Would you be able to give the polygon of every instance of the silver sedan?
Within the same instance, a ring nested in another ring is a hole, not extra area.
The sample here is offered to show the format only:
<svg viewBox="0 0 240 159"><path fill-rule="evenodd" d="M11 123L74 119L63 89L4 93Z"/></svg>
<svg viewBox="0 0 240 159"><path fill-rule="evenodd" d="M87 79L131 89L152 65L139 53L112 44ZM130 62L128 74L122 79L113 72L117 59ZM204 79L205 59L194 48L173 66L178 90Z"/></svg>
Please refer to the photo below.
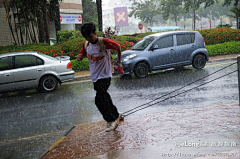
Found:
<svg viewBox="0 0 240 159"><path fill-rule="evenodd" d="M33 88L38 88L39 91L44 92L49 92L53 91L57 89L58 85L68 81L73 80L75 73L72 69L71 61L69 56L63 56L54 58L50 56L41 53L35 52L15 52L13 53L0 54L0 92L14 91L19 90L23 90Z"/></svg>

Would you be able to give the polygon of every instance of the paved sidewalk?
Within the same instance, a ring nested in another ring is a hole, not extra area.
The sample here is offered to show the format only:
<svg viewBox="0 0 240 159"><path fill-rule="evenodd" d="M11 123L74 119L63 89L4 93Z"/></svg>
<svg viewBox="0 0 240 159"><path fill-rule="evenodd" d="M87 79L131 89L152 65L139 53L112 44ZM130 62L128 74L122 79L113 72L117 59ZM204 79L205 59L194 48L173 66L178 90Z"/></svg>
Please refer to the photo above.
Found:
<svg viewBox="0 0 240 159"><path fill-rule="evenodd" d="M74 159L78 158L97 159L154 159L180 159L178 158L190 159L194 158L201 159L204 157L204 159L240 159L240 124L240 108L238 104L226 104L224 105L210 106L206 107L171 111L159 113L149 114L141 116L132 116L126 117L124 121L121 122L119 127L115 131L109 132L105 132L106 124L104 121L83 124L75 126L70 130L50 148L46 152L42 159Z"/></svg>
<svg viewBox="0 0 240 159"><path fill-rule="evenodd" d="M239 104L229 104L214 106L204 106L201 108L187 109L151 114L140 116L130 116L125 118L125 119L115 131L109 132L105 132L106 123L102 121L77 125L73 126L68 132L57 141L43 154L41 158L46 159L74 159L78 158L93 159L171 159L230 159L240 159L240 109ZM210 57L209 63L231 60L236 60L238 55L234 54L235 55L229 55ZM90 75L89 71L81 71L75 73L75 80L90 80Z"/></svg>

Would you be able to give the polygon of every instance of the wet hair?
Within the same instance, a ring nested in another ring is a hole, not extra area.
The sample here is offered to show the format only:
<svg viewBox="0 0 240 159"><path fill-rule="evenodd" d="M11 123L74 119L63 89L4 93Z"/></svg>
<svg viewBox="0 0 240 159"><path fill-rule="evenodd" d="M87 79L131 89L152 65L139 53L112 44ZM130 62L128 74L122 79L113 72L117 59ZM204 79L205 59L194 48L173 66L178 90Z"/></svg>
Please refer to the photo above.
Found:
<svg viewBox="0 0 240 159"><path fill-rule="evenodd" d="M94 24L90 22L89 23L85 23L81 28L81 32L82 36L86 38L86 37L90 36L91 33L95 33L96 29L96 28L95 24Z"/></svg>

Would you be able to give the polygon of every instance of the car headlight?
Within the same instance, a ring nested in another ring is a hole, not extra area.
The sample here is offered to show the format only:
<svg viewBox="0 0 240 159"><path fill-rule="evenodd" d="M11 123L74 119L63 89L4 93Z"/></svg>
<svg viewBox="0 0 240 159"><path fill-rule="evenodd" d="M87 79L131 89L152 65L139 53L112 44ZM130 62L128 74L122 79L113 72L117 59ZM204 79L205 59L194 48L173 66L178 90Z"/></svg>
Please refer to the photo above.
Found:
<svg viewBox="0 0 240 159"><path fill-rule="evenodd" d="M129 60L135 57L137 55L135 54L127 56L123 59L124 62Z"/></svg>

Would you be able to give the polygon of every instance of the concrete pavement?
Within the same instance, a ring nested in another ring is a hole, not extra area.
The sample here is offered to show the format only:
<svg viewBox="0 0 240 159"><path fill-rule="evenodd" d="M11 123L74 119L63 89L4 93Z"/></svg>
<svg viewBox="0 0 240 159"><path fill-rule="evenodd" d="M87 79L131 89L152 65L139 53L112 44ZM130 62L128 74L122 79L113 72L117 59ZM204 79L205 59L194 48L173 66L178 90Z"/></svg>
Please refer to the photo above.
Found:
<svg viewBox="0 0 240 159"><path fill-rule="evenodd" d="M74 126L69 130L45 152L43 154L40 158L47 159L74 159L78 158L93 159L173 159L240 159L240 108L238 103L233 103L229 104L210 106L205 106L198 108L179 110L150 114L139 116L128 116L121 122L119 127L115 131L109 132L105 132L106 122L102 121L77 125ZM238 55L229 55L225 56L211 57L209 62L216 62L224 60L229 60L236 59ZM82 80L89 78L89 71L82 71L76 73L75 79Z"/></svg>
<svg viewBox="0 0 240 159"><path fill-rule="evenodd" d="M201 159L204 157L208 159L216 158L221 159L240 159L240 124L240 110L238 104L226 104L224 105L208 106L206 107L190 109L178 110L139 116L132 116L126 117L124 121L121 122L119 127L114 131L105 133L106 123L102 121L77 125L70 130L51 147L47 150L42 158L45 159L74 159L78 158L97 159L137 159L180 159L178 158L190 159L194 158Z"/></svg>

